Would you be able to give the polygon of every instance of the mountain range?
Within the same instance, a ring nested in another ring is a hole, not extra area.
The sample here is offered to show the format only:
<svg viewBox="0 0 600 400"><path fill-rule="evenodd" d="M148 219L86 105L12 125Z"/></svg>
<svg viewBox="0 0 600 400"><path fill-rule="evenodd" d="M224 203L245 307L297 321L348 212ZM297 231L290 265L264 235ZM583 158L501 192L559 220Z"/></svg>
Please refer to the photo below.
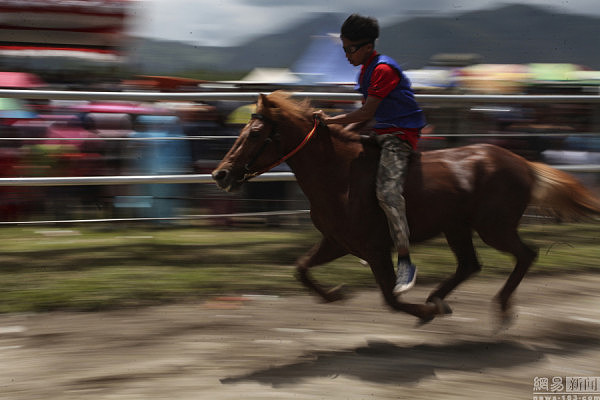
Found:
<svg viewBox="0 0 600 400"><path fill-rule="evenodd" d="M417 17L382 27L377 46L378 51L393 56L406 70L426 67L437 54L476 54L480 63L574 63L593 69L600 69L600 52L598 48L600 33L600 18L580 15L559 13L550 8L521 5L507 5L499 8L468 12L458 15ZM336 14L321 14L314 16L281 32L252 39L238 46L228 47L196 46L179 42L132 38L128 51L131 57L133 69L144 74L179 74L196 71L246 72L258 67L283 68L292 66L309 46L311 37L332 32L337 33L346 15Z"/></svg>

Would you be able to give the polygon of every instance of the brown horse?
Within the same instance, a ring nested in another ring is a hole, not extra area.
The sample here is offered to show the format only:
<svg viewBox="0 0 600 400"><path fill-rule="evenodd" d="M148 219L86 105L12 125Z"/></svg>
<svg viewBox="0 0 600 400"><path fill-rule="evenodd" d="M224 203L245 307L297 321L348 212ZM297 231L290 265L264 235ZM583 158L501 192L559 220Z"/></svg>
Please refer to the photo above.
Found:
<svg viewBox="0 0 600 400"><path fill-rule="evenodd" d="M384 213L380 208L375 193L375 178L380 148L344 127L313 125L312 111L306 102L295 102L282 92L275 92L267 96L261 95L254 115L212 175L219 187L229 191L235 190L246 181L285 160L293 171L299 185L310 202L312 220L323 236L320 242L297 262L298 277L302 283L328 301L341 299L339 288L326 290L310 276L309 269L348 254L354 255L368 262L387 303L394 309L406 312L429 322L435 315L451 312L443 299L462 282L481 268L472 241L472 232L476 231L485 243L516 258L516 264L507 281L496 297L505 321L509 316L510 298L538 253L522 242L517 230L521 217L531 202L565 221L600 214L600 202L570 175L543 164L529 162L523 158L499 147L483 144L425 152L414 156L409 167L405 195L411 243L421 242L443 233L458 262L455 273L432 292L424 305L401 302L392 292L395 282L394 266L391 255L392 242Z"/></svg>

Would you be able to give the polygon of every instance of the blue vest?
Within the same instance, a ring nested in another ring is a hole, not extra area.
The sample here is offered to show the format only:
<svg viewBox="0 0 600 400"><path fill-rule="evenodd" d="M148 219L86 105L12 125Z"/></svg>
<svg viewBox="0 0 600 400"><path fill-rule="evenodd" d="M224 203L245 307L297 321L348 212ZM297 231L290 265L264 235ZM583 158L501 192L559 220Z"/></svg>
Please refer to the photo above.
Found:
<svg viewBox="0 0 600 400"><path fill-rule="evenodd" d="M384 55L378 54L372 62L366 68L362 81L359 79L356 89L363 95L366 101L372 74L376 66L380 64L388 64L396 70L401 78L400 82L392 92L382 100L377 109L375 115L376 123L374 129L399 128L411 128L420 129L426 125L424 114L415 101L409 78L402 71L402 70L392 58Z"/></svg>

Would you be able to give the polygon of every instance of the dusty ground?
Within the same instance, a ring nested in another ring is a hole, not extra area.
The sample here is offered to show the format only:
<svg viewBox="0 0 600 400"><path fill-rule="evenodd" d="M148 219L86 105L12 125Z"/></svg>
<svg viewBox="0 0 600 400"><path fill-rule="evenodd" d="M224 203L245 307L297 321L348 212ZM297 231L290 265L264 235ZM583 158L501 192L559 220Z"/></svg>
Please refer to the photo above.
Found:
<svg viewBox="0 0 600 400"><path fill-rule="evenodd" d="M340 304L320 304L311 296L285 298L253 296L215 299L204 303L166 306L98 313L55 313L0 316L0 399L237 399L532 399L534 377L541 377L600 376L600 275L579 275L570 277L528 277L516 295L518 317L512 327L499 334L493 334L491 295L499 289L501 282L474 278L448 299L455 313L417 329L413 317L394 313L384 307L378 292L357 293L352 299ZM416 300L425 298L427 287L418 286L406 297Z"/></svg>

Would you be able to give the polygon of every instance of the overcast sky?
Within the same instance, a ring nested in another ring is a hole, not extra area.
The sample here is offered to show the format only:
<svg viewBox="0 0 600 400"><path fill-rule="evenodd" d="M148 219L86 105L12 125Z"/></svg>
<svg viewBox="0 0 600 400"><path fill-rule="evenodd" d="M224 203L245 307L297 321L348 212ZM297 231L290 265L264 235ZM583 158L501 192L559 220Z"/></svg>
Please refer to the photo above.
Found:
<svg viewBox="0 0 600 400"><path fill-rule="evenodd" d="M450 13L460 13L471 10L498 7L512 1L489 0L250 0L139 0L135 8L132 31L137 35L159 39L183 41L200 45L214 45L221 46L234 45L256 36L279 31L289 24L309 17L310 13L337 12L349 15L356 12L378 18L382 25L407 17L419 15L436 15ZM569 13L600 15L599 0L514 0L513 3L547 6Z"/></svg>

